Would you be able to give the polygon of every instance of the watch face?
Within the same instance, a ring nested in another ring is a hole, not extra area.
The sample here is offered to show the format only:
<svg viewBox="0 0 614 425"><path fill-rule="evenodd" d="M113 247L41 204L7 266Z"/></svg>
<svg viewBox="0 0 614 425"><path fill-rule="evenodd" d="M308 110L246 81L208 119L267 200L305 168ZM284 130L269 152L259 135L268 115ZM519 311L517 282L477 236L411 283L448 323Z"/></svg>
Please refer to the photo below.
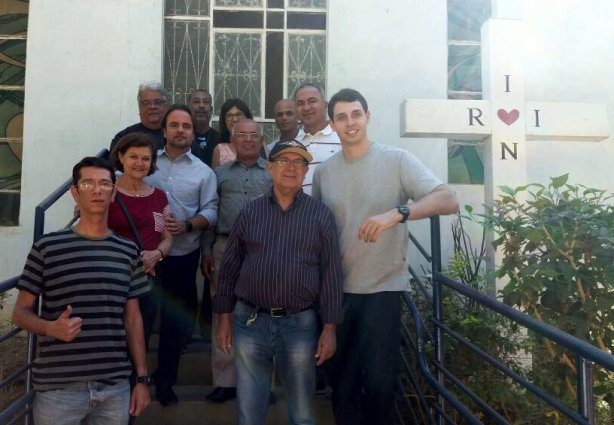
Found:
<svg viewBox="0 0 614 425"><path fill-rule="evenodd" d="M148 376L138 376L136 380L137 383L142 383L147 385L151 385L152 381L152 378Z"/></svg>
<svg viewBox="0 0 614 425"><path fill-rule="evenodd" d="M406 205L402 205L397 207L398 211L402 216L402 218L401 222L406 222L409 216L409 209Z"/></svg>

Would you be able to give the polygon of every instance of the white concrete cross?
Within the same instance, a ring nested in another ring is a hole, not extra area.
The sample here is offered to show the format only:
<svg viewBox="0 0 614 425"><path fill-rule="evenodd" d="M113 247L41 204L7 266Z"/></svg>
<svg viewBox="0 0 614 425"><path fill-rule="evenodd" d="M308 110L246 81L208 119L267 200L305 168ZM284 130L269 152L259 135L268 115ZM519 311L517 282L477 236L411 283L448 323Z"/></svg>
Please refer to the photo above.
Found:
<svg viewBox="0 0 614 425"><path fill-rule="evenodd" d="M523 39L522 2L493 0L493 17L482 26L482 70L483 100L452 100L414 99L406 100L402 106L401 127L401 137L442 138L473 140L484 140L485 204L491 206L500 186L516 187L527 184L527 142L539 140L578 141L599 141L609 137L609 133L606 104L525 102L523 67ZM495 263L500 264L500 254L496 254Z"/></svg>

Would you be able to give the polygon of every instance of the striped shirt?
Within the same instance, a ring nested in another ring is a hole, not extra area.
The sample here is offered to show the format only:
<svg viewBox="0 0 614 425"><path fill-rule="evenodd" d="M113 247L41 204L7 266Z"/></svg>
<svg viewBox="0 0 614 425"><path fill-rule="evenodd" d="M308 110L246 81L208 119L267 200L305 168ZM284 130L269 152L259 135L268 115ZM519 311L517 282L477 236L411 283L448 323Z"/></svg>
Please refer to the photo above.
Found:
<svg viewBox="0 0 614 425"><path fill-rule="evenodd" d="M317 305L324 323L340 323L342 318L342 279L340 257L335 224L332 214L326 206L300 191L291 206L284 211L277 203L271 190L268 195L257 198L244 207L231 231L219 272L218 294L214 299L214 312L219 313L228 313L232 311L237 298L263 308L285 308L293 313Z"/></svg>
<svg viewBox="0 0 614 425"><path fill-rule="evenodd" d="M127 299L140 296L149 290L148 281L137 249L133 242L111 233L106 237L92 238L79 235L72 228L45 235L33 244L17 287L37 296L42 295L42 319L52 321L58 318L68 305L72 306L72 317L83 318L81 331L72 342L65 342L50 336L42 336L38 338L39 351L33 367L33 382L35 390L46 390L60 388L71 383L83 381L105 381L114 382L128 378L132 369L128 354L123 318Z"/></svg>
<svg viewBox="0 0 614 425"><path fill-rule="evenodd" d="M313 175L318 165L325 161L337 152L341 151L341 143L336 131L335 133L329 124L325 128L312 135L309 133L305 133L303 139L296 139L307 147L308 152L312 155L313 159L309 165L309 169L305 177L303 184L303 190L309 195L311 195Z"/></svg>

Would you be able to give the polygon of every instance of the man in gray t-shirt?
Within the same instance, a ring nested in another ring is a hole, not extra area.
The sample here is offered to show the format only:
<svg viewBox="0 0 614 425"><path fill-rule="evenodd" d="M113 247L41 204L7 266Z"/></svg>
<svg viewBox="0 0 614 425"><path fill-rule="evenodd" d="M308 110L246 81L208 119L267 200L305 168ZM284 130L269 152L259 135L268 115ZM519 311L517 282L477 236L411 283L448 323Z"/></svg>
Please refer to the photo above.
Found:
<svg viewBox="0 0 614 425"><path fill-rule="evenodd" d="M458 202L454 193L407 151L370 142L366 130L370 119L366 100L358 91L343 88L329 100L328 112L332 128L337 132L343 149L318 167L314 173L312 195L326 204L333 212L337 224L344 277L344 320L337 330L338 349L331 363L332 403L337 424L388 424L394 398L394 379L397 371L400 336L400 292L407 290L408 280L405 265L408 238L405 223L408 219L419 219L438 214L451 214L458 211Z"/></svg>

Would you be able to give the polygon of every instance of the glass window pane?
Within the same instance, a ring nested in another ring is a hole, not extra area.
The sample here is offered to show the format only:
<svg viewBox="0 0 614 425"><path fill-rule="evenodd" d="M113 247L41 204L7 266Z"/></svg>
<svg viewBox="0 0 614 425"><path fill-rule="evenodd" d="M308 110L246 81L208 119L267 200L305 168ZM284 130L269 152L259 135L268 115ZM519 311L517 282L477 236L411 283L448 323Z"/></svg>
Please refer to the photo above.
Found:
<svg viewBox="0 0 614 425"><path fill-rule="evenodd" d="M263 131L264 138L267 143L269 143L276 139L279 135L279 130L275 124L274 122L262 122L259 124L261 124Z"/></svg>
<svg viewBox="0 0 614 425"><path fill-rule="evenodd" d="M491 0L448 0L448 39L453 40L480 41L481 37L481 26L491 15Z"/></svg>
<svg viewBox="0 0 614 425"><path fill-rule="evenodd" d="M209 23L205 21L173 21L165 21L165 49L164 72L164 84L168 91L173 103L186 102L188 93L197 88L208 89L209 75Z"/></svg>
<svg viewBox="0 0 614 425"><path fill-rule="evenodd" d="M262 28L264 23L263 18L263 12L249 11L234 11L218 10L213 13L214 18L213 23L214 28Z"/></svg>
<svg viewBox="0 0 614 425"><path fill-rule="evenodd" d="M267 15L267 28L270 29L283 29L284 27L284 13L282 12L268 12Z"/></svg>
<svg viewBox="0 0 614 425"><path fill-rule="evenodd" d="M227 7L231 6L248 7L262 7L262 0L215 0L215 6L222 6Z"/></svg>
<svg viewBox="0 0 614 425"><path fill-rule="evenodd" d="M262 56L262 39L260 34L238 33L216 33L214 45L214 100L215 110L219 111L222 104L228 98L238 97L246 102L255 117L262 117L261 104L261 88L262 70L261 66Z"/></svg>
<svg viewBox="0 0 614 425"><path fill-rule="evenodd" d="M310 13L292 12L288 12L287 23L288 29L307 29L326 30L326 15L322 13Z"/></svg>
<svg viewBox="0 0 614 425"><path fill-rule="evenodd" d="M8 193L0 192L0 226L17 226L19 225L18 221L20 204L20 193L16 192ZM0 178L0 188L5 184L2 178Z"/></svg>
<svg viewBox="0 0 614 425"><path fill-rule="evenodd" d="M267 0L267 6L268 8L272 8L283 9L284 7L284 0Z"/></svg>
<svg viewBox="0 0 614 425"><path fill-rule="evenodd" d="M23 12L12 13L8 13L4 10L1 10L6 13L6 14L0 15L0 34L5 35L25 35L27 28L27 22L28 18L27 14L27 2L24 7L25 8ZM19 9L15 4L15 9Z"/></svg>
<svg viewBox="0 0 614 425"><path fill-rule="evenodd" d="M448 140L448 180L450 184L484 184L483 151L483 142L474 141L452 140Z"/></svg>
<svg viewBox="0 0 614 425"><path fill-rule="evenodd" d="M288 0L288 8L313 8L322 9L326 8L326 0Z"/></svg>
<svg viewBox="0 0 614 425"><path fill-rule="evenodd" d="M165 5L165 14L168 16L186 15L195 16L209 16L209 7L210 5L209 0L166 0Z"/></svg>
<svg viewBox="0 0 614 425"><path fill-rule="evenodd" d="M26 40L5 40L0 42L0 85L19 86L23 85L25 81L25 66L26 44Z"/></svg>
<svg viewBox="0 0 614 425"><path fill-rule="evenodd" d="M284 96L283 90L284 74L283 58L284 50L284 34L281 32L267 32L266 59L266 69L267 71L265 85L265 118L275 118L274 108L277 101L281 100Z"/></svg>
<svg viewBox="0 0 614 425"><path fill-rule="evenodd" d="M14 226L18 225L20 202L22 159L23 116L24 94L23 89L17 90L0 90L0 226ZM25 79L26 43L29 2L22 2L5 2L0 19L0 34L14 39L0 40L0 85L9 86L23 86Z"/></svg>
<svg viewBox="0 0 614 425"><path fill-rule="evenodd" d="M323 34L289 34L288 39L289 44L287 49L288 61L288 71L287 78L288 96L292 96L295 90L303 83L310 82L319 85L325 91L325 80L326 36Z"/></svg>
<svg viewBox="0 0 614 425"><path fill-rule="evenodd" d="M456 91L465 91L480 92L482 89L481 74L481 49L479 45L475 46L464 46L450 45L448 56L448 89Z"/></svg>

